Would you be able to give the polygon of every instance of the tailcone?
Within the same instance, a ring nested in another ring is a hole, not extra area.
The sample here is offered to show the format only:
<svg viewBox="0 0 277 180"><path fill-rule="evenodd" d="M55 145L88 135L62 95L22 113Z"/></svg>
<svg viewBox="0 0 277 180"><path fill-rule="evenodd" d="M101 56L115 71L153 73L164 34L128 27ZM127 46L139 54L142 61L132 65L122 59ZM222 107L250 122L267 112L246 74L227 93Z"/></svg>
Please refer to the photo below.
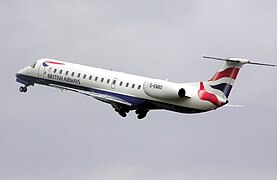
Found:
<svg viewBox="0 0 277 180"><path fill-rule="evenodd" d="M222 98L218 96L217 97L219 101L218 107L221 107L229 103L229 100L227 99Z"/></svg>

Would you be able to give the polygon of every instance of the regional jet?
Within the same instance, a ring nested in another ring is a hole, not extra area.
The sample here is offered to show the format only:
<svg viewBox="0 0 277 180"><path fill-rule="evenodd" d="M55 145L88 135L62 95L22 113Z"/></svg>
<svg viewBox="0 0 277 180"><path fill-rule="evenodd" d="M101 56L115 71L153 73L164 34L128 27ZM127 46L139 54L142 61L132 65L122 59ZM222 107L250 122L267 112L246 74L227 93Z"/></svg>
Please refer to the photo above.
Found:
<svg viewBox="0 0 277 180"><path fill-rule="evenodd" d="M239 72L243 65L248 64L271 66L277 67L275 65L251 62L247 59L237 58L222 58L203 56L205 58L224 61L223 64L210 80L188 83L177 83L164 80L156 79L134 75L97 68L46 58L38 60L33 64L20 70L16 75L16 81L24 85L19 88L20 92L27 93L27 87L37 84L75 92L92 97L100 101L110 104L122 117L126 117L127 113L134 110L138 119L143 119L150 110L155 110L162 109L182 113L201 113L216 109L225 105L229 102L228 98Z"/></svg>

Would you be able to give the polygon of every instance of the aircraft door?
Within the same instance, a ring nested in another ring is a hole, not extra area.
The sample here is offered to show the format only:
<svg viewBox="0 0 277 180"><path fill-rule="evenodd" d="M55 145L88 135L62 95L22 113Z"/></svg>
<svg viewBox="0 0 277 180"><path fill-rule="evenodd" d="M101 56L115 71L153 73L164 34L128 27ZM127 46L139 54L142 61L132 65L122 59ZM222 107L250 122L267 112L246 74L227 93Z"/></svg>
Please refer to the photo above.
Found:
<svg viewBox="0 0 277 180"><path fill-rule="evenodd" d="M40 78L44 78L44 77L46 73L46 69L41 63L40 66L38 70L38 75Z"/></svg>
<svg viewBox="0 0 277 180"><path fill-rule="evenodd" d="M113 89L115 89L116 83L118 79L119 78L114 78L112 82L111 87Z"/></svg>

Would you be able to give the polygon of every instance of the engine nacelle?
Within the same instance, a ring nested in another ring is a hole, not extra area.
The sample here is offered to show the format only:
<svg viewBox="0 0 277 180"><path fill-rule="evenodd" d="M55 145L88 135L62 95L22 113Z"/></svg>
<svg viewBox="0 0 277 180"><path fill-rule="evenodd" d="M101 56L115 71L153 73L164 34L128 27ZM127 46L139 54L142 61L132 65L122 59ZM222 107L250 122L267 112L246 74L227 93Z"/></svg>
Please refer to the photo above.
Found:
<svg viewBox="0 0 277 180"><path fill-rule="evenodd" d="M164 99L172 99L170 100L183 98L186 96L186 92L184 88L180 87L178 84L170 82L160 80L156 80L155 79L151 80L148 80L144 82L143 87L144 92L148 95L155 98Z"/></svg>

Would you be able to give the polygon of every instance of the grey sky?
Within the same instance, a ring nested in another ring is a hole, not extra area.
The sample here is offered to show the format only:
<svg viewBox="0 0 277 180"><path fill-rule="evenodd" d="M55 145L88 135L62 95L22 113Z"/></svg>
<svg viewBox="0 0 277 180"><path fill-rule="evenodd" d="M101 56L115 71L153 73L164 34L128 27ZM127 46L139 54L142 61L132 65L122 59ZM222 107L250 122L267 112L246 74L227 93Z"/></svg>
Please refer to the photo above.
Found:
<svg viewBox="0 0 277 180"><path fill-rule="evenodd" d="M164 179L219 179L223 180L238 179L277 179L277 145L276 84L277 70L272 68L245 66L241 72L230 96L231 104L243 104L245 108L234 108L226 107L213 112L196 115L181 114L164 111L151 111L144 121L138 121L132 112L124 119L118 116L110 106L84 96L68 92L62 93L58 90L41 86L31 87L26 95L18 92L19 84L15 82L15 72L41 58L46 57L100 67L179 82L186 82L204 80L210 78L221 64L220 62L203 60L201 55L211 55L225 57L231 56L248 58L262 62L277 63L276 51L277 43L277 2L272 0L258 1L235 0L195 1L125 1L1 1L0 12L1 59L2 65L1 74L0 143L0 179L145 179L149 180Z"/></svg>

